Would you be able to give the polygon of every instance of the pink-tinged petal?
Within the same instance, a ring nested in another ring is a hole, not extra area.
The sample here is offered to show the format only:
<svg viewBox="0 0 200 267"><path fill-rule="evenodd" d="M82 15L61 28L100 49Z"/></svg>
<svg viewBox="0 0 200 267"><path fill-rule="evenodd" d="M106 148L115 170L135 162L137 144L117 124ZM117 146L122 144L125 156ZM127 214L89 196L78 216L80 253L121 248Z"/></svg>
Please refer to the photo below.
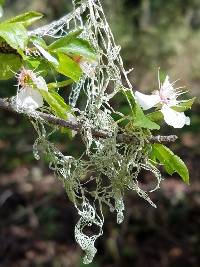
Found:
<svg viewBox="0 0 200 267"><path fill-rule="evenodd" d="M144 110L147 110L153 107L159 103L160 103L161 100L159 95L153 94L155 95L149 95L143 94L137 91L135 93L135 97L137 101Z"/></svg>
<svg viewBox="0 0 200 267"><path fill-rule="evenodd" d="M164 119L167 124L174 127L175 128L182 128L185 124L188 125L190 124L190 118L186 116L185 116L184 112L178 112L172 109L166 105L163 105L162 109L161 110L162 114L164 115Z"/></svg>
<svg viewBox="0 0 200 267"><path fill-rule="evenodd" d="M16 103L19 108L25 109L28 111L33 111L38 108L43 106L43 98L41 94L37 90L30 88L24 88L18 93L16 99Z"/></svg>

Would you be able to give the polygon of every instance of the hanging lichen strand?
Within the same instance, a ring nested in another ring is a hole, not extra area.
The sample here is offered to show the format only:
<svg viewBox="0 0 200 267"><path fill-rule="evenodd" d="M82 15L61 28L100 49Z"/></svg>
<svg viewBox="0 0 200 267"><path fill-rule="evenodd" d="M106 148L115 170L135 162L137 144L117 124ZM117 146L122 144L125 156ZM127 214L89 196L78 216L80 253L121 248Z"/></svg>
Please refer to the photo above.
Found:
<svg viewBox="0 0 200 267"><path fill-rule="evenodd" d="M91 262L96 253L95 242L97 238L103 234L103 226L104 218L102 209L102 205L107 205L112 213L116 211L117 223L122 223L124 217L123 212L125 208L123 199L126 190L133 190L155 207L147 193L140 188L137 178L142 168L148 170L154 173L157 179L156 189L159 188L159 184L161 180L160 173L150 162L147 156L146 138L143 132L140 128L130 129L131 135L135 135L138 141L137 144L133 144L117 143L116 138L119 129L116 122L112 118L111 113L115 113L109 103L111 98L120 91L125 91L133 89L132 88L127 76L128 72L124 71L123 62L119 54L121 48L115 44L112 33L106 19L101 5L99 1L90 0L79 2L78 7L74 2L74 16L63 22L59 25L50 28L42 34L56 38L60 37L74 27L83 29L81 37L88 40L94 47L97 52L98 57L97 61L91 62L83 62L84 73L77 84L73 85L69 99L69 103L79 114L78 120L82 126L82 137L85 143L87 160L85 160L83 154L81 158L77 159L70 156L65 156L48 141L48 135L45 130L44 122L38 118L34 124L39 136L34 145L34 156L38 159L38 149L43 150L50 162L49 166L57 175L62 182L69 198L74 204L79 214L80 218L75 227L75 239L86 254L83 261L87 264ZM92 135L92 129L99 129L104 132L108 133L110 137L106 139L97 138ZM86 103L83 110L78 110L77 101L81 91L85 93ZM88 235L84 232L84 228L95 226L98 228L98 232L93 235ZM127 84L125 89L122 80ZM119 114L123 119L123 114Z"/></svg>
<svg viewBox="0 0 200 267"><path fill-rule="evenodd" d="M40 154L45 155L49 162L49 167L62 182L69 198L73 203L80 217L75 227L75 239L86 254L83 260L86 264L91 262L96 253L95 240L103 234L103 206L107 206L111 212L116 212L116 223L122 223L124 218L124 197L127 191L133 191L153 206L156 207L150 198L149 193L142 189L138 180L138 176L141 170L147 170L154 175L156 182L150 192L158 189L162 179L159 171L156 166L163 165L169 174L176 172L181 176L184 182L189 183L189 176L187 168L181 159L165 146L159 143L163 141L175 141L174 136L164 137L160 136L156 137L152 136L152 131L159 130L163 120L173 127L180 128L189 123L189 118L185 116L184 111L192 107L194 99L178 101L177 97L183 93L176 91L166 75L164 82L159 82L159 89L149 96L138 92L134 95L131 84L128 78L129 71L125 71L120 54L120 47L116 45L99 0L89 0L73 1L74 9L71 13L56 21L35 30L29 32L24 28L43 16L35 11L23 14L4 22L0 26L0 38L4 38L2 44L8 53L12 50L15 54L0 53L1 60L0 65L5 64L0 70L0 79L8 79L13 76L14 69L20 73L16 74L17 82L17 94L11 99L0 99L0 107L9 110L27 115L34 127L38 135L33 147L33 153L36 159L40 160ZM63 128L70 128L72 136L77 133L81 135L85 148L84 153L77 158L67 155L63 155L50 141L50 137L56 130L67 130ZM123 114L117 111L111 106L110 101L116 94L120 94L126 100L130 110L129 114ZM62 74L64 80L60 82L46 83L45 76L47 72L55 74ZM67 104L59 94L59 89L73 83ZM146 110L154 107L157 109L152 112L145 114L142 109ZM89 227L93 235L87 234Z"/></svg>

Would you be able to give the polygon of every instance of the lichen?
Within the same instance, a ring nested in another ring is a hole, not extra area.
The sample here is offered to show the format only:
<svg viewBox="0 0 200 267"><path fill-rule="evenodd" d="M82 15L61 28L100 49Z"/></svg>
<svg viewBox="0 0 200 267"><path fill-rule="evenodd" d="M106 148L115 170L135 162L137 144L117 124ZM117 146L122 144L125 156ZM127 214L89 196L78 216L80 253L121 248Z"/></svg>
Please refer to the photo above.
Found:
<svg viewBox="0 0 200 267"><path fill-rule="evenodd" d="M118 143L117 138L120 128L113 118L113 114L120 115L123 119L123 114L117 112L110 106L110 100L119 92L125 90L133 90L127 76L130 71L125 71L122 60L119 53L121 48L115 44L113 36L99 1L89 0L87 1L79 1L79 12L75 12L73 17L67 21L63 21L62 25L52 27L44 34L57 38L65 34L74 27L80 27L84 30L81 35L92 43L98 54L98 63L95 67L94 75L89 77L85 74L81 77L80 81L72 87L69 99L69 104L75 109L79 109L79 117L77 118L82 125L82 139L85 145L85 153L78 158L62 154L49 139L49 138L56 128L50 130L50 126L41 118L37 116L31 120L38 135L33 147L33 152L36 159L40 158L42 152L49 161L49 168L54 171L57 177L61 180L69 198L73 203L80 217L75 227L75 238L79 245L85 252L84 263L91 263L96 252L95 243L96 239L103 234L103 227L104 219L102 205L107 205L111 212L116 212L116 217L117 223L122 223L124 219L123 213L125 208L124 197L126 192L130 190L136 192L139 196L147 201L155 207L147 192L141 188L138 180L138 176L142 169L152 172L156 178L156 187L152 190L158 189L161 179L160 173L153 164L149 161L146 144L146 137L140 129L136 128L131 130L131 135L134 135L138 140L137 144L127 144L122 142ZM100 130L107 133L109 137L105 139L93 136L93 129ZM96 234L88 235L84 227L91 228L95 225L98 230ZM81 110L77 103L82 91L85 103Z"/></svg>

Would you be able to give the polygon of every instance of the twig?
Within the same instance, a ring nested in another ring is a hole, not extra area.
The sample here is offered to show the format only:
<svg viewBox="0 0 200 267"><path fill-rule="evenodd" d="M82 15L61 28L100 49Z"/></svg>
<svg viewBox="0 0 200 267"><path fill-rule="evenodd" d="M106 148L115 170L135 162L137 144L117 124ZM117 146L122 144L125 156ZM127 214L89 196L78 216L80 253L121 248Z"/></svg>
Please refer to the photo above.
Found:
<svg viewBox="0 0 200 267"><path fill-rule="evenodd" d="M38 28L32 31L29 31L29 36L35 35L42 36L48 35L61 26L78 15L82 13L86 10L87 6L87 0L83 1L81 5L70 13L55 21L47 25ZM82 130L82 125L79 123L74 122L61 119L49 114L38 112L37 113L38 115L45 120L54 125L69 128L76 131L80 133ZM152 143L165 143L174 142L179 138L175 135L163 136L158 135L160 136L154 136L150 137L148 141ZM138 143L138 139L134 136L125 134L119 134L117 137L117 141L120 143ZM108 133L93 129L92 132L93 136L97 137L98 138L106 138L110 137ZM0 102L0 106L1 108L5 108L11 111L11 110L16 112L11 106L7 104L3 104L1 98Z"/></svg>
<svg viewBox="0 0 200 267"><path fill-rule="evenodd" d="M163 136L157 135L159 136L152 136L151 138L151 142L154 143L163 143L174 142L179 138L175 135Z"/></svg>
<svg viewBox="0 0 200 267"><path fill-rule="evenodd" d="M38 113L34 114L29 113L28 116L35 118L35 114L49 123L53 125L60 126L65 128L69 128L80 133L82 132L83 128L81 123L68 120L66 120L53 116L53 115L41 112L36 112ZM165 143L174 142L176 141L178 137L174 135L164 136L159 136L153 136L148 139L149 142L154 143ZM117 137L117 141L120 143L126 143L137 144L139 140L136 136L134 136L126 134L118 134ZM6 110L17 113L17 112L10 103L8 98L4 99L0 98L0 108ZM94 129L92 129L92 135L97 138L103 138L105 139L110 137L110 134L106 132L100 130Z"/></svg>

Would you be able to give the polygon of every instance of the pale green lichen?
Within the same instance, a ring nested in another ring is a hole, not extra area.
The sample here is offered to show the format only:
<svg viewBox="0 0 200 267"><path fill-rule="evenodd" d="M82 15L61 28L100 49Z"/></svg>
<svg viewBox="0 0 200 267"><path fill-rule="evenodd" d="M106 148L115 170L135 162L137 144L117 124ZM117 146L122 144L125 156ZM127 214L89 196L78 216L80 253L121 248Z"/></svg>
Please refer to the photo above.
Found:
<svg viewBox="0 0 200 267"><path fill-rule="evenodd" d="M137 144L118 143L116 137L119 131L119 127L110 114L115 112L110 105L109 101L117 93L122 90L131 90L131 85L127 77L128 73L123 69L123 62L119 54L120 47L115 45L113 36L105 17L103 10L99 1L87 0L89 1L79 1L79 5L82 5L82 9L87 20L83 20L81 12L76 14L71 20L63 22L62 27L50 29L46 34L52 37L61 35L74 25L77 27L83 27L82 37L88 39L94 46L99 55L94 77L89 78L85 75L73 87L69 98L69 102L74 108L78 108L77 103L81 90L85 94L85 105L83 109L79 111L80 115L78 118L82 125L82 138L85 144L85 153L78 158L63 155L49 140L51 133L47 128L49 128L45 121L40 118L36 117L33 123L38 135L38 137L33 147L33 152L36 159L40 158L38 150L46 156L49 161L49 166L55 173L62 182L69 198L73 203L77 210L80 218L75 227L75 239L86 254L84 258L84 263L90 263L96 253L95 240L104 233L102 229L104 220L102 208L102 205L107 205L111 212L116 212L117 216L117 223L122 223L124 217L123 213L125 208L124 201L124 196L127 190L132 190L155 207L147 192L140 188L138 176L142 169L152 172L155 176L157 181L154 190L158 188L161 180L160 173L149 160L147 154L146 141L146 137L140 129L136 128L131 130L131 135L135 135L138 140ZM93 137L92 129L98 129L107 133L110 137L105 139ZM87 235L83 228L95 226L98 228L97 234ZM126 83L126 89L123 85L123 79Z"/></svg>

